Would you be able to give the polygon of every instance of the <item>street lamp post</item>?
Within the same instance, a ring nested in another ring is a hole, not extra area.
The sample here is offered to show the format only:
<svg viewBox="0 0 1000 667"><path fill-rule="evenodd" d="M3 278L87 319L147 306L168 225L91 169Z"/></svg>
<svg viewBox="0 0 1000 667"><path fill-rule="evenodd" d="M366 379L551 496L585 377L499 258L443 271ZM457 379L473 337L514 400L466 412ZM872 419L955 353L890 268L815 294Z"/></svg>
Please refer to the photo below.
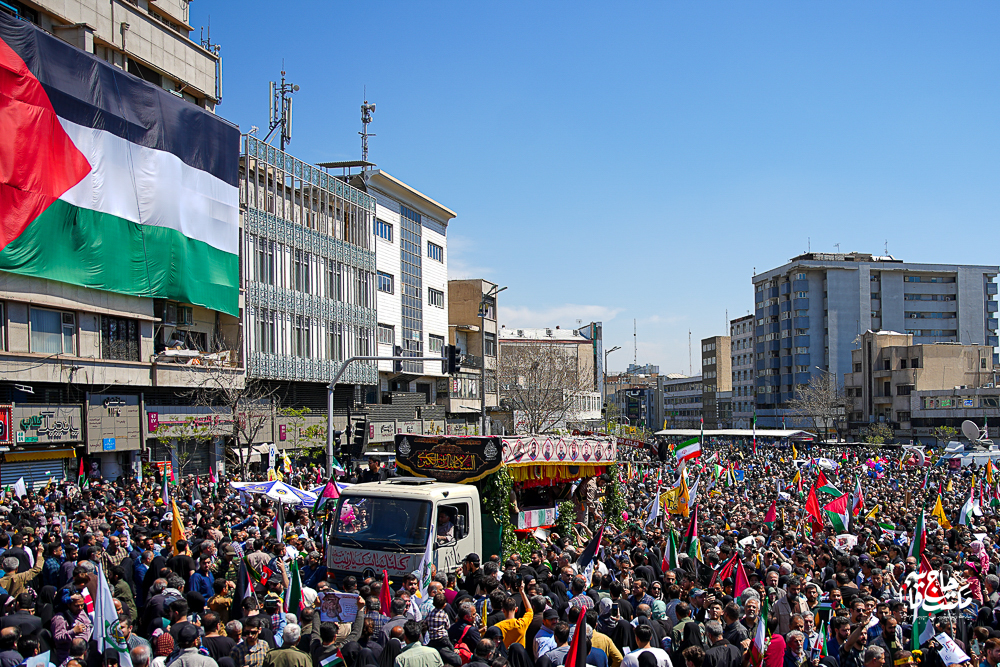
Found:
<svg viewBox="0 0 1000 667"><path fill-rule="evenodd" d="M494 285L487 293L482 296L479 313L481 321L480 333L481 337L481 389L480 393L481 409L481 424L480 435L487 435L486 430L486 391L485 387L486 371L485 318L486 299L493 297L494 301L494 321L497 321L497 315L496 296L501 292L508 288L505 286L498 289L498 285ZM499 342L497 339L496 344L496 352L499 356Z"/></svg>
<svg viewBox="0 0 1000 667"><path fill-rule="evenodd" d="M604 352L604 364L602 370L602 383L601 388L602 402L602 406L605 410L605 415L607 408L606 378L607 374L607 363L608 355L613 352L621 349L621 346L616 346Z"/></svg>

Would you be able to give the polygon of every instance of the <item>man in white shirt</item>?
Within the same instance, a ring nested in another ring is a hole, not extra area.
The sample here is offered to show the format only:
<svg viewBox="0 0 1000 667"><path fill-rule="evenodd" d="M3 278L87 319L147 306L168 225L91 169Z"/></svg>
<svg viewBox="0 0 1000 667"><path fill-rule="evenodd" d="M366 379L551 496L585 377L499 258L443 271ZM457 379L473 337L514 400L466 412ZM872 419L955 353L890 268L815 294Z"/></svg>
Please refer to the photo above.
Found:
<svg viewBox="0 0 1000 667"><path fill-rule="evenodd" d="M653 635L651 627L647 624L640 624L634 628L634 635L638 648L634 649L624 656L621 667L639 667L638 657L645 652L651 652L656 658L658 667L673 667L669 655L663 649L649 646Z"/></svg>

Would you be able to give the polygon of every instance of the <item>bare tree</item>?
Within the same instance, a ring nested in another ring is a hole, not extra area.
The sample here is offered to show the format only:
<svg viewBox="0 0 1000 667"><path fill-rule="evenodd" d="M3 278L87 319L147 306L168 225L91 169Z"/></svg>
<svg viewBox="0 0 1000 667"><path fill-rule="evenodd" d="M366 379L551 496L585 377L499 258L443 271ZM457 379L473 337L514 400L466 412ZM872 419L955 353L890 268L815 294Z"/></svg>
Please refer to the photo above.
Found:
<svg viewBox="0 0 1000 667"><path fill-rule="evenodd" d="M808 419L812 424L814 430L826 432L831 428L836 429L839 441L839 428L847 406L847 402L842 387L838 384L836 376L831 373L821 373L812 377L809 383L796 391L795 397L787 404L794 415Z"/></svg>
<svg viewBox="0 0 1000 667"><path fill-rule="evenodd" d="M544 433L564 426L566 419L571 417L581 402L582 392L594 390L586 372L581 372L575 348L543 342L532 343L506 345L499 359L498 375L502 400L512 412L515 432Z"/></svg>

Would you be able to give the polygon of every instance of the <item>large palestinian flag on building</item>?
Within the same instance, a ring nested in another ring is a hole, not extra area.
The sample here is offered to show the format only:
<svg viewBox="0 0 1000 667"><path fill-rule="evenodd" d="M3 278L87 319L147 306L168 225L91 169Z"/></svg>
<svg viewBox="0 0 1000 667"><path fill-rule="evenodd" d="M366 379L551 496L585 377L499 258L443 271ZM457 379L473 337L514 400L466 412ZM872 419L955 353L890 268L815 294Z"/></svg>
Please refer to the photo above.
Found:
<svg viewBox="0 0 1000 667"><path fill-rule="evenodd" d="M236 127L151 83L145 82L26 23L0 12L0 270L131 295L171 299L238 314L238 176L239 132Z"/></svg>

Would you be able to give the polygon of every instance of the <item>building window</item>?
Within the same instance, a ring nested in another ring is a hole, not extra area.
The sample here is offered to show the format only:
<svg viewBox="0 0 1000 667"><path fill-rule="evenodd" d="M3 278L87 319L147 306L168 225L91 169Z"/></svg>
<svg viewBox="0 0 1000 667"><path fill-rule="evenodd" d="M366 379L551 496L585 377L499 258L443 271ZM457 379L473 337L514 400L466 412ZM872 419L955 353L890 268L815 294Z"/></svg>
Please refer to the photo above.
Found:
<svg viewBox="0 0 1000 667"><path fill-rule="evenodd" d="M428 241L427 246L427 254L429 258L443 263L444 252L443 247L432 242Z"/></svg>
<svg viewBox="0 0 1000 667"><path fill-rule="evenodd" d="M102 358L129 361L140 361L140 352L139 328L136 320L101 315L101 348Z"/></svg>
<svg viewBox="0 0 1000 667"><path fill-rule="evenodd" d="M483 315L485 319L494 320L496 319L496 302L495 297L483 297L482 304Z"/></svg>
<svg viewBox="0 0 1000 667"><path fill-rule="evenodd" d="M378 271L378 291L390 294L394 293L393 280L393 275L380 271Z"/></svg>
<svg viewBox="0 0 1000 667"><path fill-rule="evenodd" d="M256 346L258 351L264 354L276 354L277 350L276 332L275 311L265 309L258 312L256 324Z"/></svg>
<svg viewBox="0 0 1000 667"><path fill-rule="evenodd" d="M275 272L275 245L274 241L257 237L256 247L257 251L255 258L254 276L257 281L273 285Z"/></svg>
<svg viewBox="0 0 1000 667"><path fill-rule="evenodd" d="M327 260L327 298L339 301L343 300L341 273L339 263L332 259Z"/></svg>
<svg viewBox="0 0 1000 667"><path fill-rule="evenodd" d="M497 345L496 334L488 332L484 334L485 355L491 357L495 357L497 353Z"/></svg>
<svg viewBox="0 0 1000 667"><path fill-rule="evenodd" d="M356 290L355 301L356 305L365 308L370 307L370 280L371 274L365 271L357 270L355 284ZM389 278L390 294L392 290L392 276L388 274Z"/></svg>
<svg viewBox="0 0 1000 667"><path fill-rule="evenodd" d="M339 360L343 359L343 347L342 328L340 324L336 322L331 321L327 323L327 358L333 360Z"/></svg>
<svg viewBox="0 0 1000 667"><path fill-rule="evenodd" d="M375 218L375 235L392 243L393 240L393 226L389 223L383 220Z"/></svg>
<svg viewBox="0 0 1000 667"><path fill-rule="evenodd" d="M433 288L428 288L428 300L429 304L440 308L444 308L444 292Z"/></svg>
<svg viewBox="0 0 1000 667"><path fill-rule="evenodd" d="M806 298L808 297L808 293L803 291L798 291L800 292L796 292L796 298Z"/></svg>
<svg viewBox="0 0 1000 667"><path fill-rule="evenodd" d="M76 354L75 337L76 328L75 313L30 308L30 334L31 352L46 354Z"/></svg>
<svg viewBox="0 0 1000 667"><path fill-rule="evenodd" d="M311 259L311 255L301 250L295 250L294 254L293 269L293 273L292 277L294 290L308 293L310 285L309 267Z"/></svg>
<svg viewBox="0 0 1000 667"><path fill-rule="evenodd" d="M310 357L310 318L302 316L295 316L294 320L292 336L292 356L303 357Z"/></svg>
<svg viewBox="0 0 1000 667"><path fill-rule="evenodd" d="M395 344L395 331L393 326L382 324L377 325L378 340L379 344L390 345L390 346Z"/></svg>
<svg viewBox="0 0 1000 667"><path fill-rule="evenodd" d="M428 335L428 341L429 353L432 355L440 355L442 352L444 344L444 339L442 336Z"/></svg>

